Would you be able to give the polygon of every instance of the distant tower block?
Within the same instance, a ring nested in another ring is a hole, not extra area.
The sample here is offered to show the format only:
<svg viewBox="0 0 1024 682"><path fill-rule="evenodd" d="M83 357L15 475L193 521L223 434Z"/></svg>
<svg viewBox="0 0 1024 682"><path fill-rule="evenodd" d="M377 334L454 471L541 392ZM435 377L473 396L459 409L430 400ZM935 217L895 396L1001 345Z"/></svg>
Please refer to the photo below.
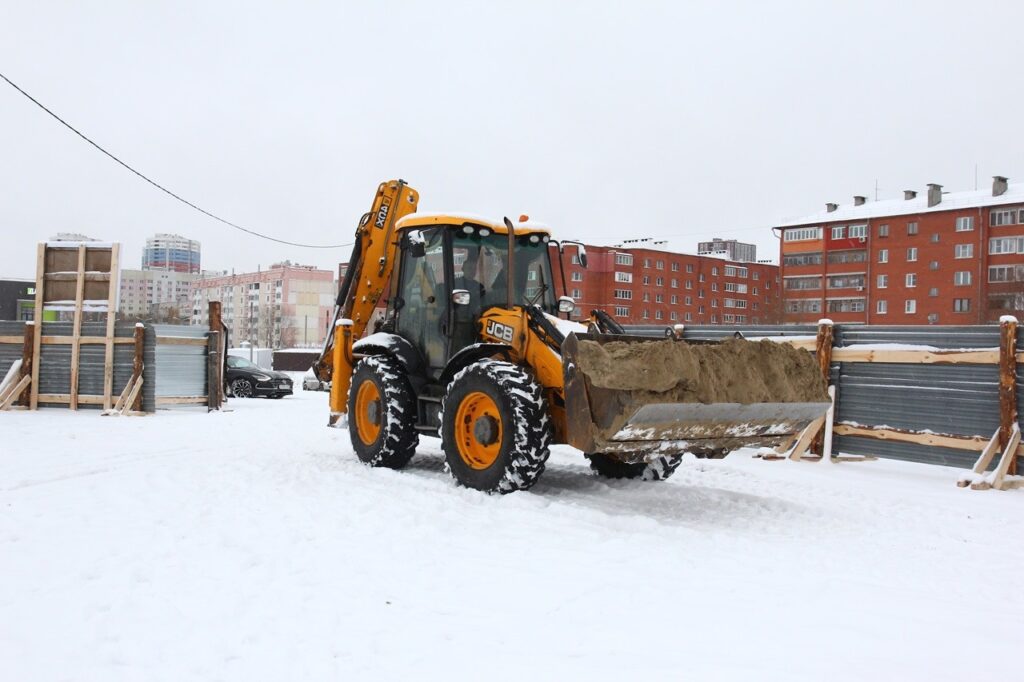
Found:
<svg viewBox="0 0 1024 682"><path fill-rule="evenodd" d="M173 234L157 234L146 240L146 245L143 251L142 270L158 270L182 273L197 274L201 273L200 246L199 241L189 239Z"/></svg>

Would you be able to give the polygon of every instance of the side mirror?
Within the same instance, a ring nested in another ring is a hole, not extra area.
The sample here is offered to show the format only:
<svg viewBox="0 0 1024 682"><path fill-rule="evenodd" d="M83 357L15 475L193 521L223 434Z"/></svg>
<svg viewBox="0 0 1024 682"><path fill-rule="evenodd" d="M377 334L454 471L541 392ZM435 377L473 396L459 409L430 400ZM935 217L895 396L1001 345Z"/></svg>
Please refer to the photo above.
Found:
<svg viewBox="0 0 1024 682"><path fill-rule="evenodd" d="M471 297L469 291L464 289L454 289L451 294L451 299L454 304L460 306L470 305Z"/></svg>
<svg viewBox="0 0 1024 682"><path fill-rule="evenodd" d="M571 313L575 308L575 302L571 297L561 296L558 301L558 311L561 313Z"/></svg>

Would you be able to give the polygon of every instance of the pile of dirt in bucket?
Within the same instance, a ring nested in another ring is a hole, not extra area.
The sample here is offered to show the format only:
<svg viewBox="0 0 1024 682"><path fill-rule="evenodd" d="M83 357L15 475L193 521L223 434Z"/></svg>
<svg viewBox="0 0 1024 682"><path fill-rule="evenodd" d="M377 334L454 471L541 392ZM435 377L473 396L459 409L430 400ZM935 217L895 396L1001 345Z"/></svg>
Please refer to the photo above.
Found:
<svg viewBox="0 0 1024 682"><path fill-rule="evenodd" d="M577 360L579 367L594 387L657 394L670 394L672 402L729 403L780 403L829 401L825 383L813 354L786 344L764 340L755 342L738 339L712 344L694 344L673 340L638 342L580 340Z"/></svg>

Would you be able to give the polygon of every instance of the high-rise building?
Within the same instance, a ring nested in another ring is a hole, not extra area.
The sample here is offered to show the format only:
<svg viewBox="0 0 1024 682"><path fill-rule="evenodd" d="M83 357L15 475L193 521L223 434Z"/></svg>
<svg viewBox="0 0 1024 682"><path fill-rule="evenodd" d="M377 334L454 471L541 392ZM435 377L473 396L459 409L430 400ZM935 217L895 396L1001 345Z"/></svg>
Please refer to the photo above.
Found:
<svg viewBox="0 0 1024 682"><path fill-rule="evenodd" d="M943 193L941 185L931 184L923 194L908 189L902 198L872 202L856 195L851 205L826 204L824 211L781 224L775 228L781 236L784 321L810 323L823 316L845 323L894 324L979 324L998 320L1001 315L1024 312L1024 183L1010 184L1005 177L995 176L991 189Z"/></svg>
<svg viewBox="0 0 1024 682"><path fill-rule="evenodd" d="M744 243L734 239L730 240L725 240L715 237L711 242L698 242L698 255L713 255L722 256L732 261L752 263L756 261L756 244Z"/></svg>
<svg viewBox="0 0 1024 682"><path fill-rule="evenodd" d="M209 324L208 301L220 301L223 321L229 330L230 342L235 346L246 340L258 347L280 348L285 347L314 347L322 344L332 316L336 293L333 271L284 262L272 265L270 269L241 274L204 276L193 283L191 288L192 324Z"/></svg>
<svg viewBox="0 0 1024 682"><path fill-rule="evenodd" d="M191 316L190 285L201 275L171 270L144 270L125 269L121 271L119 309L120 313L124 316L142 319L153 319L165 322L181 321L187 324Z"/></svg>
<svg viewBox="0 0 1024 682"><path fill-rule="evenodd" d="M201 273L200 256L200 242L182 237L174 234L157 234L147 239L143 252L142 270L157 270L184 273L197 274Z"/></svg>

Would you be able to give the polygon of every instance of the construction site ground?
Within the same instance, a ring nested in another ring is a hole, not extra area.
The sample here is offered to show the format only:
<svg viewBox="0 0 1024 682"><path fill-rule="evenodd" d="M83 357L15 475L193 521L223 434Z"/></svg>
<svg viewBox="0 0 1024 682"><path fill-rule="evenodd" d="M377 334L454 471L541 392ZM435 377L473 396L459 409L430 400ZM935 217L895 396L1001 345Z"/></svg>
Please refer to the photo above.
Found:
<svg viewBox="0 0 1024 682"><path fill-rule="evenodd" d="M438 440L425 437L411 466L402 472L369 469L354 459L346 430L326 428L327 394L302 392L283 400L233 400L220 415L194 408L144 417L102 417L93 411L45 410L0 414L0 678L5 680L561 679L1009 680L1019 678L1024 629L1022 513L1024 490L979 492L955 487L959 469L889 461L833 464L758 460L746 449L717 462L690 459L665 484L597 479L577 451L558 447L533 491L501 497L458 488L445 472Z"/></svg>

